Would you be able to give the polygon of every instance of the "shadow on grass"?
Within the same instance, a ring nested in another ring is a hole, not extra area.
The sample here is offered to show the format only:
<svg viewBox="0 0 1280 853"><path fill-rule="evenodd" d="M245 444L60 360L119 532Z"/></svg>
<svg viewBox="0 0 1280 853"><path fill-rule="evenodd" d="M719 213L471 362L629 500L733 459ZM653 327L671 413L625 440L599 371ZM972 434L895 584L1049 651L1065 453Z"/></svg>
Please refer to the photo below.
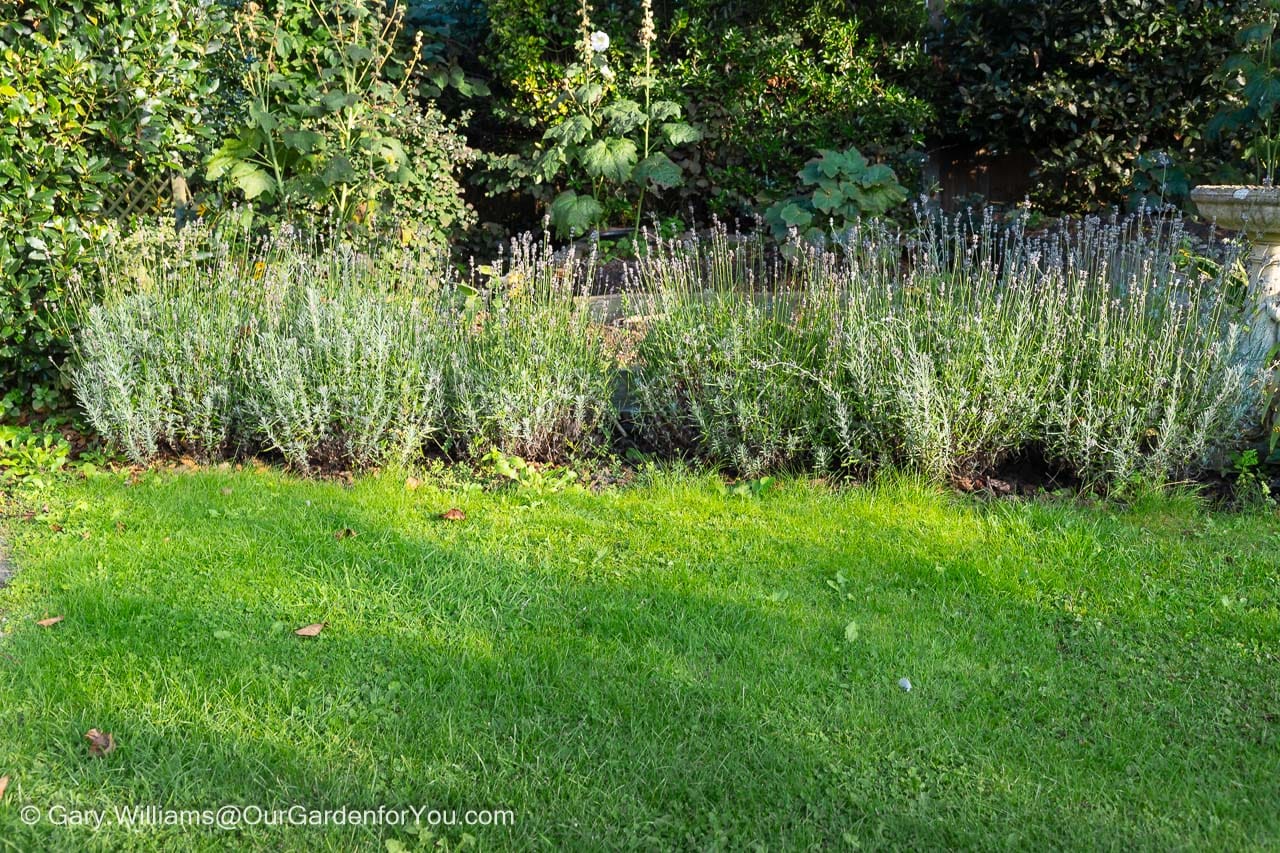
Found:
<svg viewBox="0 0 1280 853"><path fill-rule="evenodd" d="M214 478L206 488L171 486L127 496L119 513L131 532L89 540L31 564L28 595L68 616L55 632L22 627L5 640L0 717L15 734L0 749L19 786L0 809L0 837L17 849L53 845L151 846L348 847L409 834L379 827L94 833L18 825L14 803L148 804L205 809L221 804L513 809L515 827L466 830L492 846L655 847L1008 846L1172 847L1201 843L1264 843L1276 837L1277 691L1274 663L1238 648L1255 630L1235 621L1150 620L1151 609L1081 614L1070 582L1030 588L994 559L981 524L941 522L930 512L840 503L819 523L803 505L718 504L693 498L661 542L663 527L627 501L558 496L531 508L475 511L466 525L436 525L410 501L311 488L313 504L272 485ZM107 760L88 760L80 735L91 726L115 732L122 746ZM320 619L329 624L316 640L299 640L289 629ZM207 514L223 481L245 492ZM1031 515L1029 531L1048 540L1058 535L1049 522ZM104 510L91 521L108 530L114 517ZM909 694L895 686L904 674L916 684Z"/></svg>

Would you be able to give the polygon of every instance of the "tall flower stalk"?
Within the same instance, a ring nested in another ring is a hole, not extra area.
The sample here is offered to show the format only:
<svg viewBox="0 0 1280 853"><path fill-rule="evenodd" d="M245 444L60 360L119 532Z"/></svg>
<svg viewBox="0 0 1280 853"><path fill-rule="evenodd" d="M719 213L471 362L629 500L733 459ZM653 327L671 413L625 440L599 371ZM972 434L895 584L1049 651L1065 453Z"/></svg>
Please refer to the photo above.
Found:
<svg viewBox="0 0 1280 853"><path fill-rule="evenodd" d="M642 147L641 152L642 161L648 161L651 156L651 127L653 119L651 106L652 90L655 81L652 54L652 47L656 37L651 0L642 0L642 23L639 35L639 39L643 53L643 71L639 83L643 90L643 110L644 114ZM642 223L643 211L647 185L642 181L636 208L633 241L638 247Z"/></svg>
<svg viewBox="0 0 1280 853"><path fill-rule="evenodd" d="M643 53L640 65L632 79L626 79L609 64L611 41L606 33L593 30L590 7L585 1L580 4L579 60L567 69L560 102L566 109L565 117L547 129L533 167L539 181L566 186L552 199L549 212L556 230L563 235L580 234L599 224L609 213L605 203L615 199L624 200L626 210L633 211L635 234L638 239L647 195L676 187L683 181L684 171L668 153L701 138L700 132L682 119L682 108L676 102L654 98L658 72L655 53L656 29L650 1L643 0L639 42ZM590 194L579 191L589 185Z"/></svg>

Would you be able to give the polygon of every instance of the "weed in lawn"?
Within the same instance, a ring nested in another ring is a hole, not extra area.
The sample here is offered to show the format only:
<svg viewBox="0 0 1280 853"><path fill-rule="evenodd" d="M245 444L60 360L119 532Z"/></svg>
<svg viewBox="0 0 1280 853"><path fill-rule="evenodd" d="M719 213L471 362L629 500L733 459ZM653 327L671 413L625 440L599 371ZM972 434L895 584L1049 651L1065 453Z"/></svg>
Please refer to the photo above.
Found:
<svg viewBox="0 0 1280 853"><path fill-rule="evenodd" d="M0 483L20 481L28 485L41 486L49 482L65 468L70 454L70 445L60 434L51 431L41 432L25 427L10 425L0 425Z"/></svg>

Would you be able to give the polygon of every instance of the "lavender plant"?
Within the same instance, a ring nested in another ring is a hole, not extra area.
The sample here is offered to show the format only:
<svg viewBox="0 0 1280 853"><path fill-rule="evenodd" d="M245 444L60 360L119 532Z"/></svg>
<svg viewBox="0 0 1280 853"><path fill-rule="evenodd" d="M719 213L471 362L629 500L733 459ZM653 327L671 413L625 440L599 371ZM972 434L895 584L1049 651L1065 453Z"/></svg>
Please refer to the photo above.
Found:
<svg viewBox="0 0 1280 853"><path fill-rule="evenodd" d="M76 396L92 425L137 463L146 463L162 450L212 459L231 449L236 434L237 352L246 322L254 315L255 289L234 286L244 270L253 264L242 242L210 241L208 231L191 227L178 236L170 229L145 229L127 239L100 247L99 282L78 281L72 289L77 331L73 339L76 360L70 372Z"/></svg>
<svg viewBox="0 0 1280 853"><path fill-rule="evenodd" d="M1175 477L1209 464L1254 422L1265 359L1240 331L1244 317L1231 260L1211 265L1194 253L1178 219L1140 217L1119 221L1090 220L1037 236L987 221L926 219L905 232L887 223L859 221L833 246L801 241L780 248L759 232L749 238L719 230L679 241L657 240L639 262L633 307L641 329L625 373L641 431L655 447L748 474L807 469L861 474L888 467L916 469L936 478L978 475L1032 449L1101 490ZM140 463L168 450L212 456L274 450L296 468L378 466L439 446L473 459L491 450L535 460L598 452L610 440L622 370L606 329L581 298L595 259L553 251L548 241L517 240L497 264L466 280L404 246L371 254L337 243L314 244L282 232L261 245L196 232L189 245L141 251L125 246L104 256L105 294L79 310L75 389L93 425Z"/></svg>
<svg viewBox="0 0 1280 853"><path fill-rule="evenodd" d="M548 241L538 242L527 236L512 242L510 250L490 272L489 299L465 322L457 325L450 365L451 429L458 444L474 455L495 447L505 453L528 458L552 459L595 451L603 444L615 415L613 399L617 368L608 355L599 329L593 326L588 309L578 298L590 276L593 258L581 258L571 252L557 258Z"/></svg>
<svg viewBox="0 0 1280 853"><path fill-rule="evenodd" d="M613 418L614 367L576 294L587 274L588 258L553 259L550 244L518 240L487 282L487 292L478 294L429 252L395 245L372 252L357 251L337 233L305 241L286 228L261 243L196 228L180 240L139 252L137 241L104 251L99 299L79 301L73 383L91 424L139 464L163 452L191 452L206 459L242 452L278 452L293 468L360 468L413 460L429 448L446 446L476 456L493 447L537 460L600 448Z"/></svg>
<svg viewBox="0 0 1280 853"><path fill-rule="evenodd" d="M875 222L855 225L837 252L798 243L769 262L764 242L732 243L726 236L662 245L641 266L658 316L639 348L636 392L646 430L659 445L691 447L701 458L751 474L784 467L864 471L888 465L911 467L941 478L986 470L1033 447L1096 487L1117 486L1138 478L1167 479L1194 467L1239 436L1257 399L1260 358L1242 338L1225 264L1211 277L1187 259L1180 221L1133 218L1124 222L1089 221L1081 227L1034 238L984 222L929 220L907 236Z"/></svg>
<svg viewBox="0 0 1280 853"><path fill-rule="evenodd" d="M438 440L444 425L444 362L447 357L446 340L435 321L434 304L402 294L390 295L361 274L368 270L351 254L337 257L325 276L286 285L268 293L257 333L249 340L242 366L243 405L246 427L262 445L282 453L293 466L304 470L313 464L344 468L374 467L393 461L403 464L413 460L429 442Z"/></svg>

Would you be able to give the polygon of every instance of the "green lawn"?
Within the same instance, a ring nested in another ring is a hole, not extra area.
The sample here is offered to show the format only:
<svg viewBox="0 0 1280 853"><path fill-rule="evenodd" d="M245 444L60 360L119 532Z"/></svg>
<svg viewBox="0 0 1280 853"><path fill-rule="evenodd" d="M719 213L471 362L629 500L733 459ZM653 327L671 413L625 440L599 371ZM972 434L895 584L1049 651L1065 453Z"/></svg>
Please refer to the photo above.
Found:
<svg viewBox="0 0 1280 853"><path fill-rule="evenodd" d="M492 848L753 848L935 847L1276 848L1280 835L1280 521L1258 515L1211 513L1189 499L1151 499L1129 508L1046 502L979 502L901 483L839 491L794 480L760 496L729 495L712 480L666 476L605 494L490 492L431 483L412 492L395 476L342 484L299 481L271 471L146 474L135 486L113 476L61 485L39 497L34 519L12 505L4 528L16 574L0 593L0 772L13 778L0 803L0 849L378 849L423 841L400 827L124 829L109 818L99 830L50 826L47 809L128 806L211 809L227 803L265 807L511 809L513 827L437 827L435 841ZM93 727L114 734L118 748L94 759L81 735ZM316 639L295 637L294 627L327 622ZM34 828L20 821L26 804L43 812ZM468 514L460 523L436 517L454 505ZM65 615L49 629L34 620Z"/></svg>

